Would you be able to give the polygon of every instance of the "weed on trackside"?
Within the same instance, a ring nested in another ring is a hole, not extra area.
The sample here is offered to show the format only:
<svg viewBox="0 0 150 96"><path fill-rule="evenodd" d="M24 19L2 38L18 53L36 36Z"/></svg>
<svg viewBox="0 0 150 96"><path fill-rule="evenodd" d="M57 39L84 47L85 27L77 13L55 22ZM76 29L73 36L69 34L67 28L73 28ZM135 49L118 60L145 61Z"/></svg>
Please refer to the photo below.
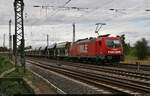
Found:
<svg viewBox="0 0 150 96"><path fill-rule="evenodd" d="M14 67L13 66L13 65L7 57L1 56L0 57L0 74L1 74L6 71Z"/></svg>

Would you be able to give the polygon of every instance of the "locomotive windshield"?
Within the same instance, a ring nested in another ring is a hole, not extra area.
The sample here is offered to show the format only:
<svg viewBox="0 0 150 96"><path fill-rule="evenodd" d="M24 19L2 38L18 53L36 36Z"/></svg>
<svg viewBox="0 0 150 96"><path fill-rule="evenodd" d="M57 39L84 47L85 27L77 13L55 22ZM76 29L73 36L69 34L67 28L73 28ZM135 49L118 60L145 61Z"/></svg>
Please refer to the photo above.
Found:
<svg viewBox="0 0 150 96"><path fill-rule="evenodd" d="M120 40L112 39L106 39L106 45L111 48L119 48L121 44L120 45Z"/></svg>

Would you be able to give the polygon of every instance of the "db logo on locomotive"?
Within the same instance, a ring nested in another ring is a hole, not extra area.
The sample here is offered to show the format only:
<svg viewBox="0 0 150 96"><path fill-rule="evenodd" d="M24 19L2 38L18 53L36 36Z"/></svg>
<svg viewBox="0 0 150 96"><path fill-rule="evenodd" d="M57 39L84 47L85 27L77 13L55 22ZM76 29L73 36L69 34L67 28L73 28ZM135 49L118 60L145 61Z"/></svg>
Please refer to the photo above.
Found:
<svg viewBox="0 0 150 96"><path fill-rule="evenodd" d="M78 52L81 53L87 53L88 51L88 45L86 44L82 45L79 45L78 48Z"/></svg>

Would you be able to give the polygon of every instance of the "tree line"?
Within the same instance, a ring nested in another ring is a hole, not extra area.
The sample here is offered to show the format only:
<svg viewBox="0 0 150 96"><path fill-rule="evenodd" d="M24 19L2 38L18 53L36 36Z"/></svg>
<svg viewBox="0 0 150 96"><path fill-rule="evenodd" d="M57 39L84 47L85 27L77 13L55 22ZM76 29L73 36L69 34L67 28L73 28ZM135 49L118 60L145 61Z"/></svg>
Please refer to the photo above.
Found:
<svg viewBox="0 0 150 96"><path fill-rule="evenodd" d="M137 57L138 60L143 60L148 58L149 55L150 57L150 47L148 45L148 41L144 38L141 39L137 41L133 47L130 46L130 43L126 43L125 40L125 35L124 34L120 36L116 36L119 37L120 37L120 38L122 42L124 53L124 55L129 55Z"/></svg>

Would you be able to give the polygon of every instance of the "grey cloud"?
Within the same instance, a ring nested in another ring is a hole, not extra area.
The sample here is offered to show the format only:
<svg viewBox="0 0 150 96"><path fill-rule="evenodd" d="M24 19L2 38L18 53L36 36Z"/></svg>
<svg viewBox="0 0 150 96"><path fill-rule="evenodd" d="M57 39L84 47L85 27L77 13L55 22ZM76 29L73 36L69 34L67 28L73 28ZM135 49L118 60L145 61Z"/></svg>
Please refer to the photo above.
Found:
<svg viewBox="0 0 150 96"><path fill-rule="evenodd" d="M104 27L100 30L100 34L103 34L110 33L114 35L123 34L123 33L127 34L127 40L131 40L134 44L139 38L144 37L148 39L149 32L150 29L149 26L140 26L140 27L130 23L132 22L132 21L149 19L150 15L150 13L146 12L143 11L146 9L150 9L150 1L148 0L123 0L125 1L119 0L73 0L65 7L74 7L89 8L87 12L83 11L68 10L64 11L58 10L52 10L52 8L47 9L47 13L46 14L46 9L36 8L32 7L35 5L41 5L56 6L56 7L64 5L67 0L24 0L25 5L24 14L27 13L27 15L25 19L24 17L25 22L24 22L26 27L25 30L25 34L27 34L26 38L28 39L27 43L29 44L33 44L33 46L36 46L45 43L46 45L45 41L32 42L32 40L43 40L44 36L40 34L49 34L51 35L50 40L52 42L66 41L65 40L71 41L72 39L72 25L70 25L74 22L77 23L76 30L76 39L78 39L87 37L91 37L98 36L94 33L95 27L95 23L100 22L104 22L112 25ZM14 0L1 0L0 3L0 25L5 25L6 27L0 30L1 31L8 33L8 22L11 18L14 26L14 10L13 5ZM110 11L111 8L121 9L117 11ZM14 34L14 27L13 25L12 27L12 31ZM122 9L127 9L125 10L120 10ZM56 14L54 13L57 12ZM52 15L55 14L54 16Z"/></svg>

